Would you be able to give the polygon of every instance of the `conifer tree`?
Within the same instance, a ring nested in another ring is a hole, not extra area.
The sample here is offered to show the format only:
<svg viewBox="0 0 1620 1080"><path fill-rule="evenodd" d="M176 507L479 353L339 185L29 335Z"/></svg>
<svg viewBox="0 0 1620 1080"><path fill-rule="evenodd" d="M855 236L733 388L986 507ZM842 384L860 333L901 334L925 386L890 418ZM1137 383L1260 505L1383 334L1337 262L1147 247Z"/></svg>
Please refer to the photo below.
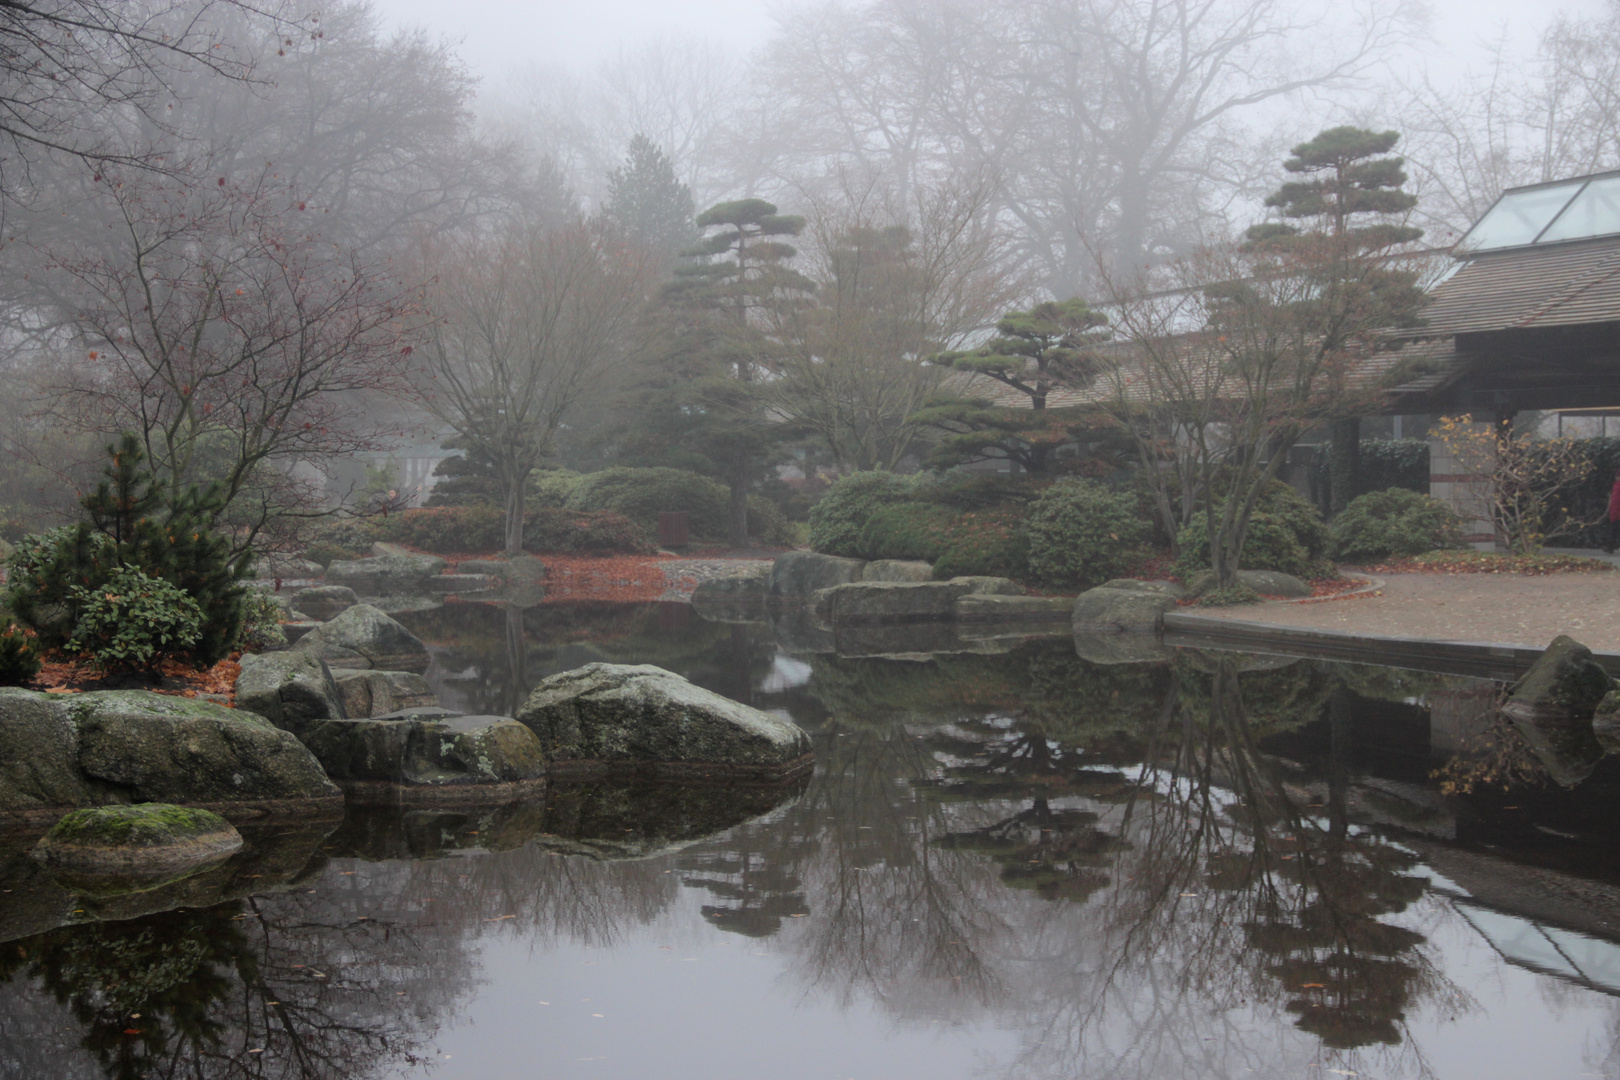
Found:
<svg viewBox="0 0 1620 1080"><path fill-rule="evenodd" d="M610 172L607 179L608 195L602 207L603 214L628 236L670 259L691 246L699 237L694 223L695 205L689 187L680 181L669 158L646 136L638 134L631 139L625 162Z"/></svg>
<svg viewBox="0 0 1620 1080"><path fill-rule="evenodd" d="M1102 339L1108 319L1079 297L1062 302L1048 301L1028 310L1008 312L997 325L997 335L978 349L942 353L932 361L963 372L983 375L1028 397L1029 408L997 407L984 400L962 399L937 401L929 413L949 434L941 447L941 461L999 457L1014 461L1034 475L1048 473L1056 447L1074 438L1087 427L1083 419L1066 412L1058 417L1048 412L1048 396L1058 385L1088 380L1092 369L1086 347Z"/></svg>

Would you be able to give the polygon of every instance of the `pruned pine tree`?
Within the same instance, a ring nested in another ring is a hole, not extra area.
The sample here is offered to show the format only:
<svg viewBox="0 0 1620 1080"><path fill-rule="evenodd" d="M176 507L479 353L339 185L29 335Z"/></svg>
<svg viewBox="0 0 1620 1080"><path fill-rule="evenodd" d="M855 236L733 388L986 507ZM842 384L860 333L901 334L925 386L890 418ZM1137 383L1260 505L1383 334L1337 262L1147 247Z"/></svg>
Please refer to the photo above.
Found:
<svg viewBox="0 0 1620 1080"><path fill-rule="evenodd" d="M941 448L947 458L962 460L1000 458L1014 462L1033 475L1049 473L1057 447L1073 439L1084 424L1071 414L1053 415L1048 409L1048 396L1059 386L1090 382L1096 372L1088 350L1107 336L1108 319L1079 297L1060 302L1050 301L1026 310L1009 312L996 324L997 335L978 349L940 353L933 361L960 372L984 376L1028 397L1028 407L1005 407L961 395L935 402L929 411L935 422L948 433Z"/></svg>
<svg viewBox="0 0 1620 1080"><path fill-rule="evenodd" d="M765 475L787 429L768 413L768 389L762 380L773 345L761 329L760 308L800 303L815 284L788 265L798 252L781 238L798 235L806 224L802 217L778 214L776 205L756 198L715 204L696 218L704 238L683 253L688 261L677 267L664 293L663 317L669 320L668 345L655 360L653 381L672 394L659 408L667 425L665 431L691 464L706 463L704 470L727 484L729 492L729 543L740 548L748 543L748 489Z"/></svg>

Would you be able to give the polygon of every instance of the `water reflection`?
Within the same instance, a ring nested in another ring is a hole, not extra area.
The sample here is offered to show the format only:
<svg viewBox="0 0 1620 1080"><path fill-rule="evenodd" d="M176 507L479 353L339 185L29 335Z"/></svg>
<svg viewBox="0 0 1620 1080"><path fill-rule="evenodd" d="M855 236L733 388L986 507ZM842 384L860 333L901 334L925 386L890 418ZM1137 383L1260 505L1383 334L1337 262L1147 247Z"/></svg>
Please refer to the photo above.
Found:
<svg viewBox="0 0 1620 1080"><path fill-rule="evenodd" d="M1067 639L1012 641L940 653L877 656L780 650L769 626L703 622L668 606L523 610L463 605L411 616L437 654L433 677L467 709L507 709L549 672L595 660L660 663L718 691L794 715L816 738L817 770L792 789L702 789L603 784L556 787L543 800L499 808L360 809L280 860L256 890L237 867L212 902L194 889L176 911L94 910L71 895L35 905L69 926L1 920L0 1061L20 1075L362 1077L426 1066L440 1037L483 1014L490 945L519 944L548 982L575 978L544 961L551 949L585 947L628 956L691 920L688 941L768 944L789 992L777 1007L783 1024L816 1025L817 1008L882 1017L886 1040L924 1039L943 1029L1014 1034L1013 1052L964 1062L963 1075L1193 1077L1300 1074L1453 1075L1434 1060L1442 1031L1488 1008L1472 996L1481 942L1502 967L1549 972L1586 998L1546 998L1546 1015L1586 1017L1587 1060L1613 1062L1620 1015L1606 997L1605 918L1620 913L1620 890L1596 849L1612 850L1609 774L1600 766L1577 805L1555 788L1441 796L1428 774L1489 729L1494 689L1470 680L1316 662L1180 651L1150 662L1092 664ZM527 1030L494 1027L480 1036L507 1047L508 1076L555 1064ZM781 1074L831 1074L813 1050ZM736 961L716 961L713 980L736 978ZM1534 878L1499 853L1543 864ZM713 1046L726 1046L725 1017L714 1017ZM712 1061L673 1072L713 1075Z"/></svg>

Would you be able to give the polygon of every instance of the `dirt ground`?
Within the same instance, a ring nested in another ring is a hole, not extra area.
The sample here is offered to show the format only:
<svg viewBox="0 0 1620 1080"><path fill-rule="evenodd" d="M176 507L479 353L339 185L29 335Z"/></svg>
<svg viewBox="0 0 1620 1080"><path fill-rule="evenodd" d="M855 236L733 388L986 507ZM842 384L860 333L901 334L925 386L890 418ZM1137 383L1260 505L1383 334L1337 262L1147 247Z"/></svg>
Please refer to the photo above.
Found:
<svg viewBox="0 0 1620 1080"><path fill-rule="evenodd" d="M1189 613L1299 627L1431 640L1460 640L1542 647L1564 632L1596 651L1620 652L1620 573L1574 573L1533 577L1508 574L1407 574L1383 576L1385 584L1378 594L1306 603L1269 602L1223 609L1186 609Z"/></svg>

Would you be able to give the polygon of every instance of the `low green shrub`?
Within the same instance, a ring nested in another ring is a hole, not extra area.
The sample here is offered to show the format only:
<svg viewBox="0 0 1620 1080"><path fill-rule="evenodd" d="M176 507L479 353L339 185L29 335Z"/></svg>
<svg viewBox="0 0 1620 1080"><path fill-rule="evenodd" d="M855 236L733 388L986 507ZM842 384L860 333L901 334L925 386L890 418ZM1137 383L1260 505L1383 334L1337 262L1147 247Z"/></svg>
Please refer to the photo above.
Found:
<svg viewBox="0 0 1620 1080"><path fill-rule="evenodd" d="M25 686L39 673L41 664L37 637L34 633L13 624L0 632L0 686Z"/></svg>
<svg viewBox="0 0 1620 1080"><path fill-rule="evenodd" d="M682 511L687 512L690 536L694 542L716 544L727 542L729 532L729 494L725 486L707 477L680 469L616 467L585 475L567 498L566 507L573 510L620 513L655 536L659 513Z"/></svg>
<svg viewBox="0 0 1620 1080"><path fill-rule="evenodd" d="M564 469L548 469L535 472L531 477L529 491L529 501L531 505L540 507L561 508L567 506L569 497L580 487L584 474Z"/></svg>
<svg viewBox="0 0 1620 1080"><path fill-rule="evenodd" d="M860 532L870 517L880 508L909 501L916 483L909 478L881 471L851 473L836 480L809 511L809 544L814 551L837 556L858 557Z"/></svg>
<svg viewBox="0 0 1620 1080"><path fill-rule="evenodd" d="M941 557L950 545L950 529L959 514L950 508L936 504L909 502L880 507L868 518L860 531L856 546L858 557L869 559L894 559L934 561Z"/></svg>
<svg viewBox="0 0 1620 1080"><path fill-rule="evenodd" d="M237 649L248 652L261 652L268 649L287 646L287 638L280 625L285 611L268 592L258 588L248 588L243 600L243 622L235 644Z"/></svg>
<svg viewBox="0 0 1620 1080"><path fill-rule="evenodd" d="M799 534L794 525L776 503L762 495L753 494L748 497L748 530L751 540L767 546L780 547L794 545Z"/></svg>
<svg viewBox="0 0 1620 1080"><path fill-rule="evenodd" d="M647 530L623 515L609 511L589 512L557 508L542 508L530 511L525 517L524 548L538 554L655 554L658 548Z"/></svg>
<svg viewBox="0 0 1620 1080"><path fill-rule="evenodd" d="M1331 575L1335 572L1327 557L1333 539L1317 509L1286 484L1274 481L1262 495L1250 518L1249 529L1239 561L1241 569L1277 571L1308 579ZM1187 580L1200 571L1211 568L1210 545L1206 519L1200 512L1182 530L1178 537L1181 550L1174 567L1179 576ZM1220 508L1218 503L1215 511L1218 519Z"/></svg>
<svg viewBox="0 0 1620 1080"><path fill-rule="evenodd" d="M1232 585L1213 589L1206 593L1196 601L1197 606L1208 607L1220 607L1259 603L1262 599L1259 593L1251 587L1241 582Z"/></svg>
<svg viewBox="0 0 1620 1080"><path fill-rule="evenodd" d="M504 510L486 504L409 509L391 516L378 525L383 539L442 554L497 551L504 547Z"/></svg>
<svg viewBox="0 0 1620 1080"><path fill-rule="evenodd" d="M1029 573L1044 586L1061 589L1086 589L1125 574L1139 557L1142 544L1150 537L1150 524L1141 516L1135 496L1111 490L1090 479L1068 478L1055 482L1031 506L1023 527L1028 540Z"/></svg>
<svg viewBox="0 0 1620 1080"><path fill-rule="evenodd" d="M1357 496L1335 519L1331 527L1335 557L1348 562L1412 556L1438 549L1457 546L1461 535L1461 520L1448 506L1430 496L1402 488L1392 488Z"/></svg>
<svg viewBox="0 0 1620 1080"><path fill-rule="evenodd" d="M1021 508L1003 507L959 514L951 525L948 545L934 564L933 575L938 581L960 576L995 576L1026 580L1029 576L1028 543L1023 531Z"/></svg>
<svg viewBox="0 0 1620 1080"><path fill-rule="evenodd" d="M189 594L161 579L150 577L135 566L122 566L93 588L76 585L69 587L79 615L64 651L85 655L93 665L105 671L154 670L162 660L189 654L197 645L203 632L204 612Z"/></svg>
<svg viewBox="0 0 1620 1080"><path fill-rule="evenodd" d="M335 517L322 520L310 530L306 552L318 545L362 554L369 550L372 543L386 539L383 533L393 518L373 517Z"/></svg>

